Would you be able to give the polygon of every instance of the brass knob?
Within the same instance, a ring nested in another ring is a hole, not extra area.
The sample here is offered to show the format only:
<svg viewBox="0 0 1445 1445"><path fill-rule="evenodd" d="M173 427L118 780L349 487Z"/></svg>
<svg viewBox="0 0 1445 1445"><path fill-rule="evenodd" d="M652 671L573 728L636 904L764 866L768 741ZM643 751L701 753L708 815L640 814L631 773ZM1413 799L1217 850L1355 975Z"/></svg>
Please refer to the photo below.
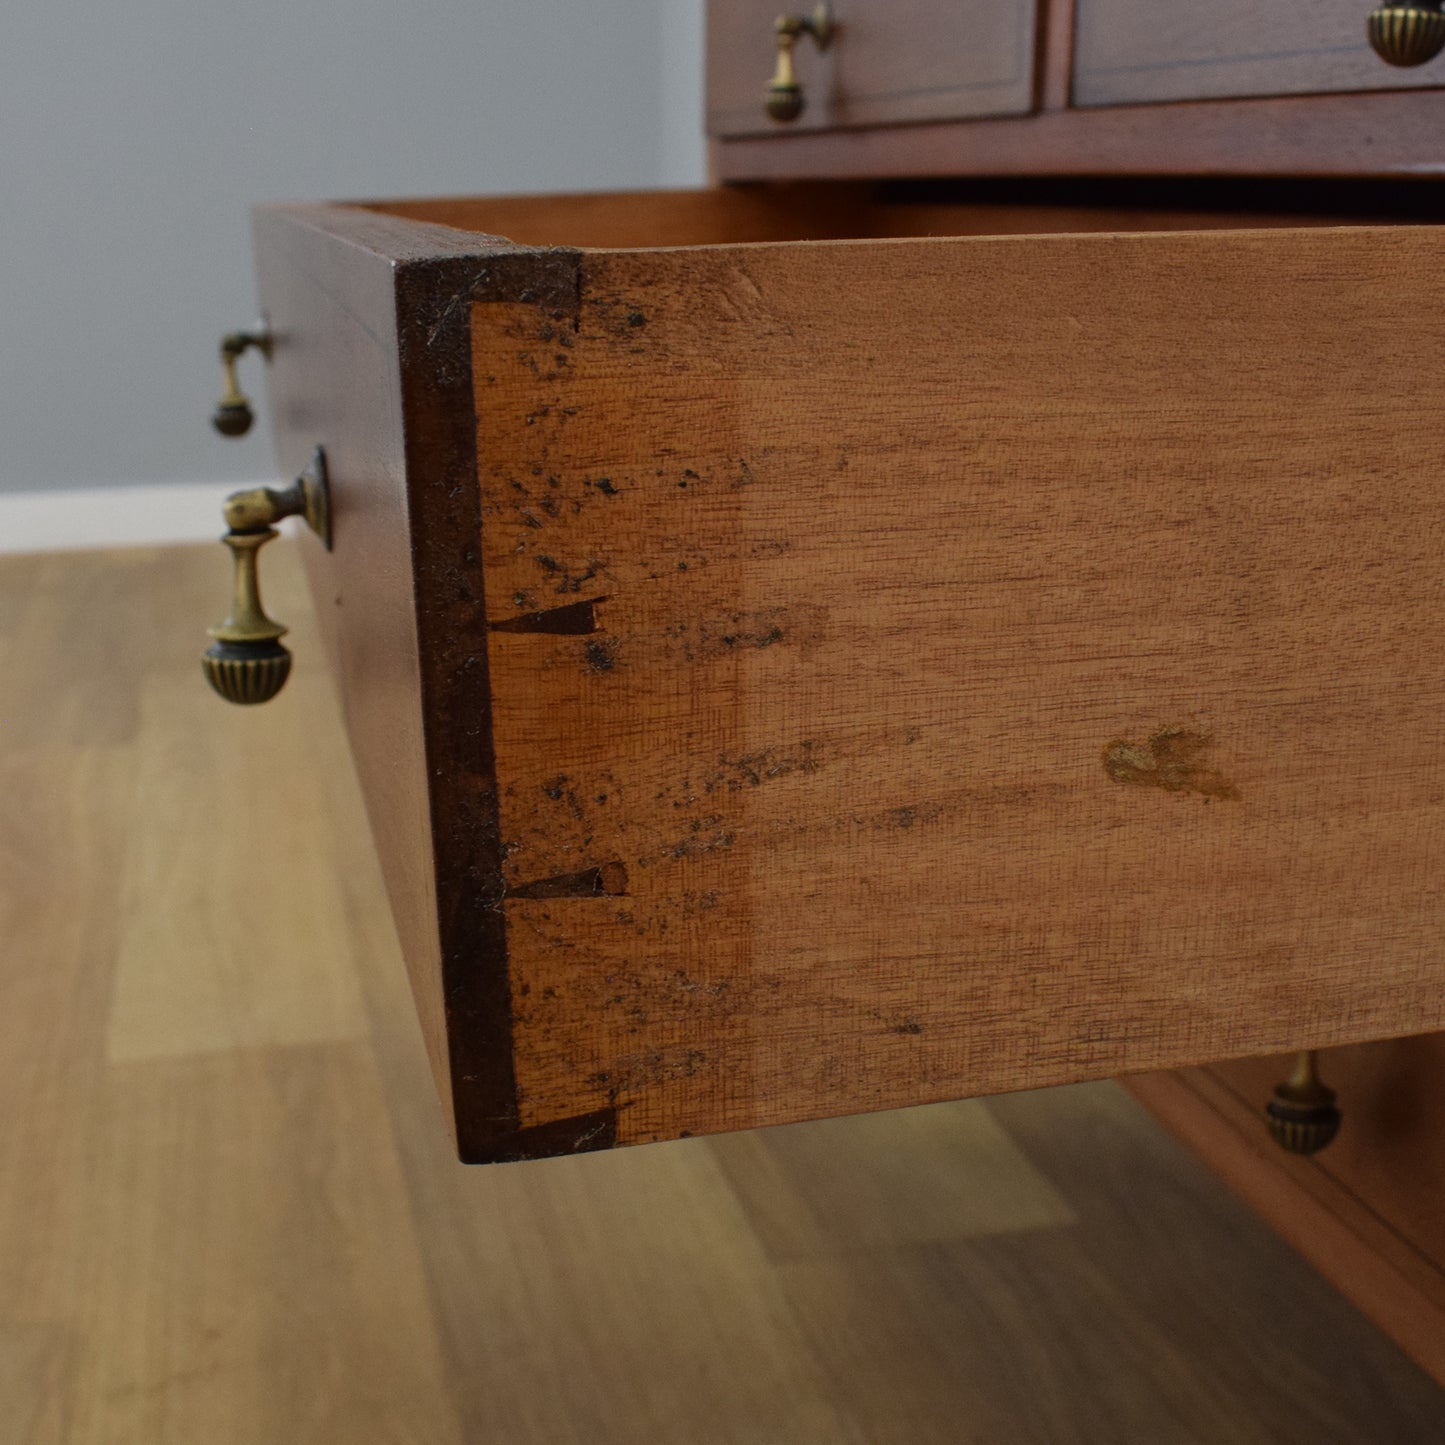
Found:
<svg viewBox="0 0 1445 1445"><path fill-rule="evenodd" d="M791 122L801 115L805 107L804 95L796 76L794 61L794 48L800 35L811 34L821 52L828 49L834 34L834 26L828 4L820 2L809 16L788 15L779 17L775 24L777 51L775 72L767 90L766 112L774 121Z"/></svg>
<svg viewBox="0 0 1445 1445"><path fill-rule="evenodd" d="M1335 1106L1336 1093L1321 1081L1318 1074L1316 1050L1305 1050L1298 1055L1291 1076L1276 1088L1274 1096L1266 1107L1266 1120L1271 1135L1280 1146L1289 1152L1308 1156L1319 1152L1335 1138L1341 1123L1341 1111Z"/></svg>
<svg viewBox="0 0 1445 1445"><path fill-rule="evenodd" d="M1416 3L1381 6L1369 15L1367 25L1368 38L1375 52L1389 64L1402 67L1418 66L1435 58L1445 47L1445 15L1442 11L1442 0L1416 0Z"/></svg>
<svg viewBox="0 0 1445 1445"><path fill-rule="evenodd" d="M234 493L227 500L224 509L228 530L221 540L231 551L233 562L233 602L225 621L209 629L212 642L202 655L203 672L213 689L229 702L246 705L266 702L278 694L291 672L291 653L279 640L288 630L266 614L259 595L258 551L278 534L273 523L287 516L300 515L330 549L329 489L324 454L319 447L308 468L288 489L257 488Z"/></svg>
<svg viewBox="0 0 1445 1445"><path fill-rule="evenodd" d="M290 673L291 653L279 640L288 630L268 617L260 601L257 562L260 547L279 534L272 527L257 532L228 532L222 540L231 550L234 562L234 601L226 621L208 630L213 641L202 656L204 672L213 689L226 700L240 705L267 702L279 692Z"/></svg>
<svg viewBox="0 0 1445 1445"><path fill-rule="evenodd" d="M250 401L240 389L236 375L236 362L249 349L256 348L268 361L272 355L273 337L264 319L250 330L230 333L223 337L219 347L223 371L223 392L212 415L212 424L218 432L227 437L239 437L248 433L255 419Z"/></svg>

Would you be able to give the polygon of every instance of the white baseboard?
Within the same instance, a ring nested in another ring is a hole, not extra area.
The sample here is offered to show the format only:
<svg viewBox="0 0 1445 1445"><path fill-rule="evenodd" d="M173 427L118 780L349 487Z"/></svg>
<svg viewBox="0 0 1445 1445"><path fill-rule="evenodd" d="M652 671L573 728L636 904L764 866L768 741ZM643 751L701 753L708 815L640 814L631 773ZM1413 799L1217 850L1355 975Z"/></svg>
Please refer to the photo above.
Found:
<svg viewBox="0 0 1445 1445"><path fill-rule="evenodd" d="M221 507L225 497L243 483L164 484L36 492L0 493L0 554L162 544L216 540L224 530Z"/></svg>

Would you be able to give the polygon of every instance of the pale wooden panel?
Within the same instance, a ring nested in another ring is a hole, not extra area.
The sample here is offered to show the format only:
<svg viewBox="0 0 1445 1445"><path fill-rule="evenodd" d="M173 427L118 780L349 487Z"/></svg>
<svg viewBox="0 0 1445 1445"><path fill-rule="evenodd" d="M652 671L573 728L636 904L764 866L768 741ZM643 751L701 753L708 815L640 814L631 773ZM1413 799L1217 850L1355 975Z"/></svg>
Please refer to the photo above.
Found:
<svg viewBox="0 0 1445 1445"><path fill-rule="evenodd" d="M89 1288L73 1308L87 1344L84 1376L75 1381L74 1439L128 1445L207 1440L264 1445L283 1439L326 1441L377 1439L412 1445L460 1442L401 1179L386 1131L384 1105L368 1047L358 1043L302 1048L274 1048L127 1064L113 1069L98 1118L92 1167L109 1185L88 1202L89 1233L78 1245Z"/></svg>
<svg viewBox="0 0 1445 1445"><path fill-rule="evenodd" d="M116 1061L228 1049L244 1045L317 1043L362 1037L366 1025L344 934L344 907L334 867L333 824L324 811L320 781L306 765L310 751L302 719L317 709L316 691L331 686L311 655L274 704L262 709L236 709L197 685L191 672L149 685L141 700L140 727L153 731L170 729L189 740L192 768L181 772L168 752L145 752L131 778L148 825L133 836L123 862L125 927L121 930L107 1037L107 1056ZM295 587L267 595L278 616L295 616ZM310 870L332 885L299 892L284 883ZM214 585L224 600L225 570L217 561ZM263 559L278 572L278 542ZM265 778L290 778L285 789L264 786ZM192 960L183 972L174 967L177 956ZM209 786L196 787L198 771Z"/></svg>
<svg viewBox="0 0 1445 1445"><path fill-rule="evenodd" d="M26 1445L62 1445L74 1437L69 1433L68 1419L73 1377L74 1342L67 1330L54 1326L0 1322L0 1400L6 1408L7 1430L12 1438Z"/></svg>
<svg viewBox="0 0 1445 1445"><path fill-rule="evenodd" d="M774 1260L829 1257L957 1240L1070 1227L1077 1218L1069 1203L1019 1149L982 1100L969 1100L949 1105L928 1106L726 1135L713 1141L714 1152L747 1211L754 1230Z"/></svg>
<svg viewBox="0 0 1445 1445"><path fill-rule="evenodd" d="M1133 1106L1112 1087L1083 1088L990 1101L987 1107L1075 1207L1078 1221L1069 1229L971 1239L790 1261L782 1266L798 1316L828 1340L833 1389L868 1445L995 1445L1026 1441L1065 1445L1311 1445L1318 1441L1434 1442L1445 1427L1439 1391L1354 1327L1353 1311L1297 1258L1278 1255L1278 1240L1237 1202L1214 1194L1206 1173L1166 1139L1133 1127Z"/></svg>
<svg viewBox="0 0 1445 1445"><path fill-rule="evenodd" d="M588 257L579 330L562 335L532 307L481 306L474 313L490 616L596 600L595 636L494 632L491 661L506 876L515 887L615 862L626 870L625 897L515 898L507 906L523 1123L616 1105L621 1140L747 1126L1439 1026L1445 778L1440 723L1443 510L1432 503L1435 318L1439 241L1430 231L1328 231L815 245Z"/></svg>
<svg viewBox="0 0 1445 1445"><path fill-rule="evenodd" d="M1386 64L1371 49L1366 34L1366 18L1373 5L1354 0L1271 0L1266 6L1246 0L1200 0L1197 4L1161 6L1148 0L1076 0L1073 101L1080 105L1416 88L1441 85L1445 71L1439 63L1406 70Z"/></svg>
<svg viewBox="0 0 1445 1445"><path fill-rule="evenodd" d="M709 0L707 38L707 129L713 135L784 133L840 127L1023 114L1031 108L1034 96L1036 0L888 0L834 0L832 9L838 28L831 47L821 54L808 36L799 40L794 56L806 103L802 116L783 125L769 119L763 103L776 56L774 23L780 12L775 0ZM811 13L811 1L787 13Z"/></svg>
<svg viewBox="0 0 1445 1445"><path fill-rule="evenodd" d="M428 1229L435 1283L466 1373L456 1392L475 1402L474 1437L546 1441L549 1445L678 1438L718 1445L749 1445L758 1440L829 1442L854 1438L829 1395L814 1343L799 1331L781 1282L705 1142L691 1141L669 1149L608 1153L429 1177L421 1186L421 1217Z"/></svg>
<svg viewBox="0 0 1445 1445"><path fill-rule="evenodd" d="M302 686L272 718L214 703L210 744L179 688L207 698L197 663L206 624L227 599L229 567L220 547L6 559L0 570L0 637L6 733L0 744L0 932L6 940L0 1058L6 1101L0 1133L0 1408L6 1440L71 1445L238 1445L369 1440L444 1445L460 1441L380 1083L365 1039L298 1047L262 995L279 983L259 968L229 978L227 1001L238 1014L275 1024L277 1040L187 1057L107 1061L107 1022L123 940L145 933L157 947L150 977L184 993L194 972L215 965L200 914L272 907L233 866L216 828L254 840L259 864L285 840L255 835L258 822L287 827L279 809L329 767L347 782L345 813L320 812L336 832L331 845L287 860L296 867L275 885L325 914L340 844L353 849L346 862L384 909L374 858L363 844L360 812L291 548L272 546L266 585L279 614L295 626ZM210 857L218 875L207 886L190 870L148 890L126 877L128 859L161 857L161 833L181 852ZM104 596L135 607L97 688L86 640ZM166 805L186 788L202 806L175 812ZM174 776L155 797L145 785L165 768ZM231 773L253 780L250 794L234 797ZM291 987L288 999L307 1018L318 1012ZM341 948L350 912L332 919ZM391 935L389 962L405 988ZM426 1068L409 1011L418 1068Z"/></svg>

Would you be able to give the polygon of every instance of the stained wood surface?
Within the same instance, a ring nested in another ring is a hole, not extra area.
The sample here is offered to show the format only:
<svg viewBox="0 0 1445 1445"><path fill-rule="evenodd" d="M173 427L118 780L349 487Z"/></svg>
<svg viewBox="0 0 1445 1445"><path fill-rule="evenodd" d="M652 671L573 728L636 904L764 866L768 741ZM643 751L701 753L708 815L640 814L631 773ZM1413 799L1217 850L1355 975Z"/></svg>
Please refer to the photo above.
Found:
<svg viewBox="0 0 1445 1445"><path fill-rule="evenodd" d="M474 235L450 235L451 249L496 247L499 237L523 246L624 249L781 242L1142 230L1200 230L1433 220L1445 216L1445 205L1430 189L1391 183L1299 180L1273 183L1208 180L1169 182L1095 178L1040 181L818 182L666 190L510 197L451 197L369 202L363 208L398 230L390 246L448 235L441 227ZM337 217L358 216L353 207L330 212Z"/></svg>
<svg viewBox="0 0 1445 1445"><path fill-rule="evenodd" d="M768 118L763 104L776 59L775 21L780 12L774 0L710 0L707 9L707 129L720 136L1027 113L1035 92L1035 41L1037 0L959 0L943 5L934 0L833 0L836 33L827 51L820 52L809 36L800 37L795 49L795 63L806 106L798 120L782 125ZM811 13L811 2L787 13Z"/></svg>
<svg viewBox="0 0 1445 1445"><path fill-rule="evenodd" d="M1308 1160L1283 1153L1268 1139L1261 1113L1288 1059L1240 1061L1224 1067L1132 1076L1126 1086L1280 1235L1435 1378L1445 1381L1445 1272L1438 1198L1442 1133L1430 1103L1438 1088L1438 1068L1416 1069L1412 1064L1440 1054L1438 1034L1420 1038L1324 1052L1324 1067L1334 1082L1344 1084L1345 1125L1330 1149ZM1382 1110L1377 1085L1398 1072L1398 1059L1411 1060L1405 1071L1415 1084L1415 1092L1395 1093ZM1410 1107L1424 1095L1424 1108Z"/></svg>
<svg viewBox="0 0 1445 1445"><path fill-rule="evenodd" d="M1435 338L1418 305L1434 271L1428 231L1069 237L620 251L530 248L434 222L490 223L459 201L416 215L286 208L265 224L306 230L301 271L395 265L396 370L362 363L319 385L353 398L329 414L306 390L326 368L275 368L277 411L301 432L393 416L380 492L369 491L366 448L332 474L343 499L356 468L398 590L378 598L403 664L383 690L365 665L340 670L365 777L377 779L384 852L435 1065L468 1159L552 1153L1430 1028L1439 1024L1429 877L1438 860L1432 708L1435 518L1418 501L1429 445L1424 394L1377 384ZM372 547L360 526L313 570L339 657L380 645L330 585L366 592ZM751 215L778 235L780 211L749 197L647 202L681 236L738 235ZM833 198L836 217L865 235L903 210L855 188ZM999 207L918 206L914 227L988 225ZM287 300L300 327L278 320L298 359L330 333ZM500 206L539 229L568 221L565 201ZM626 232L596 200L578 209L587 233ZM402 795L417 827L387 830Z"/></svg>
<svg viewBox="0 0 1445 1445"><path fill-rule="evenodd" d="M1250 8L1231 0L1166 13L1125 0L1086 0L1087 14L1078 15L1073 0L1050 0L1038 23L1038 112L1029 115L842 127L777 127L770 133L713 133L710 174L722 182L877 177L1118 175L1425 176L1441 173L1445 157L1437 140L1444 99L1437 91L1441 63L1403 72L1378 61L1363 36L1366 7L1283 5ZM1207 105L1181 104L1162 96L1177 93L1212 97ZM1084 77L1075 76L1075 22L1085 28L1078 41ZM1118 95L1129 104L1087 104L1089 96ZM710 73L731 64L710 54Z"/></svg>
<svg viewBox="0 0 1445 1445"><path fill-rule="evenodd" d="M1434 449L1424 363L1439 334L1418 303L1437 267L1437 238L1426 232L1327 232L804 246L586 256L577 329L560 343L535 306L493 304L474 310L487 604L491 621L591 601L595 635L493 630L489 643L504 879L513 890L570 878L587 897L514 896L506 905L518 1102L524 1125L614 1109L618 1140L639 1141L1439 1026L1438 872L1445 844L1435 678L1445 662L1436 622L1445 599L1430 562L1445 526L1419 489Z"/></svg>
<svg viewBox="0 0 1445 1445"><path fill-rule="evenodd" d="M1437 87L1445 80L1445 62L1407 69L1389 66L1374 53L1366 35L1366 16L1372 7L1353 0L1276 0L1265 7L1246 0L1202 0L1194 5L1161 7L1144 0L1075 0L1073 101L1079 105L1109 105L1138 102Z"/></svg>
<svg viewBox="0 0 1445 1445"><path fill-rule="evenodd" d="M229 709L204 688L196 658L228 587L228 562L220 546L0 559L0 920L7 946L0 1018L0 1409L6 1440L32 1445L371 1444L635 1445L639 1438L727 1445L945 1445L1107 1440L1125 1445L1431 1440L1445 1433L1445 1396L1110 1085L496 1170L462 1170L439 1116L368 827L293 541L269 547L264 582L298 655L286 692L262 709ZM285 868L260 913L248 878L258 857Z"/></svg>
<svg viewBox="0 0 1445 1445"><path fill-rule="evenodd" d="M522 245L615 248L727 244L829 239L867 234L876 187L866 184L840 185L802 183L789 186L673 189L511 197L448 197L366 202L366 211L502 237Z"/></svg>
<svg viewBox="0 0 1445 1445"><path fill-rule="evenodd" d="M711 175L720 182L893 177L1065 175L1435 177L1445 172L1445 153L1438 141L1445 98L1436 90L1222 101L1198 105L1173 103L1095 108L1054 108L1032 116L985 122L936 123L718 140L712 147Z"/></svg>

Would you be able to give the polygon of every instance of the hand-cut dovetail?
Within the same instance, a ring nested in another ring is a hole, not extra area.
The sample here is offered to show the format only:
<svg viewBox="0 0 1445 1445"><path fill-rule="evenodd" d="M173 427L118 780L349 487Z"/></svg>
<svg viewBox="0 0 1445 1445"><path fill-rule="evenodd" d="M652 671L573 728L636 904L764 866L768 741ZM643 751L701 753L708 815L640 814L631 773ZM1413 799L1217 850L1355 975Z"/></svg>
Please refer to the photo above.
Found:
<svg viewBox="0 0 1445 1445"><path fill-rule="evenodd" d="M490 630L502 632L533 633L559 635L584 635L598 631L594 610L596 602L606 599L594 599L532 612L490 623Z"/></svg>
<svg viewBox="0 0 1445 1445"><path fill-rule="evenodd" d="M618 860L592 868L517 885L507 889L507 898L527 899L577 898L603 896L622 896L626 894L628 877L625 865Z"/></svg>

